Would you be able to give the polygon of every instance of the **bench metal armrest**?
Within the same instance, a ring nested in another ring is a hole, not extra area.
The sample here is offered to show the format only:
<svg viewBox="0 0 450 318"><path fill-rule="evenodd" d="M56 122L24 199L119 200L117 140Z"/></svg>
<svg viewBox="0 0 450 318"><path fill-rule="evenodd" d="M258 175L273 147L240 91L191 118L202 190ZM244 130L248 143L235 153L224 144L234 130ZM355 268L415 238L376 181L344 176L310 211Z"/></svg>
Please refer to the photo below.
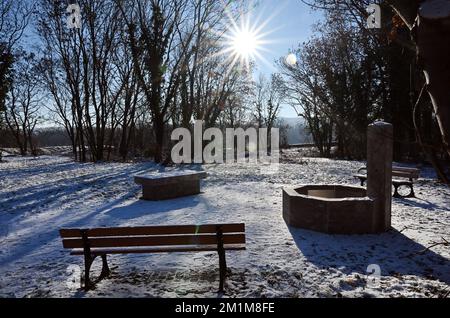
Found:
<svg viewBox="0 0 450 318"><path fill-rule="evenodd" d="M358 170L358 174L363 173L363 172L367 174L367 167L363 167Z"/></svg>

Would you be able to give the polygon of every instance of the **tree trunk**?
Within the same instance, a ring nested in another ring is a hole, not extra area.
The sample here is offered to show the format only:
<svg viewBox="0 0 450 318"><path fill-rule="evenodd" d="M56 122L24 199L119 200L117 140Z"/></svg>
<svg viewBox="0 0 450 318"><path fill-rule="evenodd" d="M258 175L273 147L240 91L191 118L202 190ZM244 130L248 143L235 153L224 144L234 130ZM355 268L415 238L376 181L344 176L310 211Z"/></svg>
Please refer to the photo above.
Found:
<svg viewBox="0 0 450 318"><path fill-rule="evenodd" d="M450 2L445 0L431 0L423 3L419 11L419 17L417 27L417 42L419 61L423 68L427 83L427 90L431 98L446 150L450 154L450 51Z"/></svg>
<svg viewBox="0 0 450 318"><path fill-rule="evenodd" d="M154 125L155 142L155 157L154 159L156 163L161 163L162 161L164 140L165 128L164 121L162 117L160 118L155 116Z"/></svg>

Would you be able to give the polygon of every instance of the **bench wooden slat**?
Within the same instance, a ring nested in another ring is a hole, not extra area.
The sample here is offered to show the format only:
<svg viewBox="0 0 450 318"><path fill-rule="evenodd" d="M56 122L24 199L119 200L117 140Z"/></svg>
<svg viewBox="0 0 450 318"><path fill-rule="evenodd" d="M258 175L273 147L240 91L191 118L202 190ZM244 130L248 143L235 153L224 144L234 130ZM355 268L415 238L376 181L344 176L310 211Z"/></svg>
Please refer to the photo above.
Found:
<svg viewBox="0 0 450 318"><path fill-rule="evenodd" d="M413 182L406 180L394 179L393 181L392 179L392 184L395 185L409 185L407 186L413 185Z"/></svg>
<svg viewBox="0 0 450 318"><path fill-rule="evenodd" d="M420 176L420 170L416 168L412 168L404 167L393 166L392 169L392 176L397 177L402 177L407 178L418 179ZM367 169L368 168L364 167L358 170L358 175L355 176L359 177L363 171L367 173Z"/></svg>
<svg viewBox="0 0 450 318"><path fill-rule="evenodd" d="M165 248L142 248L138 249L134 248L103 249L92 249L91 252L92 255L115 254L136 254L159 253L168 253L177 252L181 253L186 252L217 252L217 245L212 245L208 246L202 245L204 246L183 247L177 246ZM225 245L224 248L225 250L230 251L244 250L247 248L242 245ZM84 250L74 250L69 254L79 256L84 254Z"/></svg>
<svg viewBox="0 0 450 318"><path fill-rule="evenodd" d="M405 167L393 166L393 168L392 169L396 171L400 171L414 173L420 173L420 169L414 168Z"/></svg>
<svg viewBox="0 0 450 318"><path fill-rule="evenodd" d="M395 177L401 177L409 179L410 178L414 179L418 179L420 176L420 174L414 174L406 172L394 171L392 171L392 176ZM367 179L367 175L361 174L354 174L354 177L360 178Z"/></svg>
<svg viewBox="0 0 450 318"><path fill-rule="evenodd" d="M91 248L122 247L155 246L189 245L210 245L218 243L216 234L205 234L207 235L202 234L198 235L182 235L160 236L122 237L93 238L89 238L89 244ZM241 244L245 243L245 234L223 234L223 244ZM64 248L83 248L84 244L83 239L64 239L63 244Z"/></svg>
<svg viewBox="0 0 450 318"><path fill-rule="evenodd" d="M194 225L172 226L127 227L119 228L96 228L87 230L87 234L90 238L94 237L139 236L160 235L183 234L199 234L216 233L219 226L222 228L223 233L241 233L245 232L245 224L216 224L214 225ZM63 229L59 231L62 238L80 238L82 235L82 229Z"/></svg>
<svg viewBox="0 0 450 318"><path fill-rule="evenodd" d="M107 254L132 254L202 252L218 252L219 260L219 273L220 277L219 292L224 292L224 284L227 272L225 251L240 250L245 250L245 224L234 224L195 225L181 226L159 226L115 228L79 229L64 229L60 230L64 248L72 249L71 254L84 256L85 266L85 290L89 290L94 285L90 279L90 269L94 259L99 255L102 259L102 269L100 280L110 275L110 270L107 261Z"/></svg>
<svg viewBox="0 0 450 318"><path fill-rule="evenodd" d="M402 177L407 178L418 179L420 175L419 173L410 172L404 171L393 170L392 172L392 176L397 177Z"/></svg>
<svg viewBox="0 0 450 318"><path fill-rule="evenodd" d="M419 177L420 176L414 175L403 173L398 172L396 173L393 172L392 175L394 177L402 177L407 178L418 179ZM354 177L366 180L367 179L367 175L359 174L354 174Z"/></svg>

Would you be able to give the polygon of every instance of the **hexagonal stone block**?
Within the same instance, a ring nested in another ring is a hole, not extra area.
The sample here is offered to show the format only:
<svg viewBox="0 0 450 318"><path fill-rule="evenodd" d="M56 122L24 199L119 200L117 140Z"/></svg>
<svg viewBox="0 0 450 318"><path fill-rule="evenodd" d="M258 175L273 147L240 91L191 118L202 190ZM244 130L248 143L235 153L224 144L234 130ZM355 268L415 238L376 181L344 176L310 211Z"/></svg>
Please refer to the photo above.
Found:
<svg viewBox="0 0 450 318"><path fill-rule="evenodd" d="M374 201L366 196L366 190L361 187L357 187L337 185L306 185L295 188L287 188L283 189L283 218L289 226L332 234L369 234L376 233L374 214Z"/></svg>

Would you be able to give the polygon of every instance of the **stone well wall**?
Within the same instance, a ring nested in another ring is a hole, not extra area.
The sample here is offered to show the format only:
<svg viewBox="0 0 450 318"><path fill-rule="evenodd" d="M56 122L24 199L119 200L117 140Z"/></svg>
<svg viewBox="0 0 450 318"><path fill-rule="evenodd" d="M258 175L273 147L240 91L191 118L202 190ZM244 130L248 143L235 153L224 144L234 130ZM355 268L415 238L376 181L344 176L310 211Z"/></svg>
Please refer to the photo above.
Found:
<svg viewBox="0 0 450 318"><path fill-rule="evenodd" d="M367 234L378 233L375 224L374 201L366 196L366 189L359 187L354 187L338 185L307 185L296 188L287 188L283 189L283 217L287 224L290 226L331 234Z"/></svg>

